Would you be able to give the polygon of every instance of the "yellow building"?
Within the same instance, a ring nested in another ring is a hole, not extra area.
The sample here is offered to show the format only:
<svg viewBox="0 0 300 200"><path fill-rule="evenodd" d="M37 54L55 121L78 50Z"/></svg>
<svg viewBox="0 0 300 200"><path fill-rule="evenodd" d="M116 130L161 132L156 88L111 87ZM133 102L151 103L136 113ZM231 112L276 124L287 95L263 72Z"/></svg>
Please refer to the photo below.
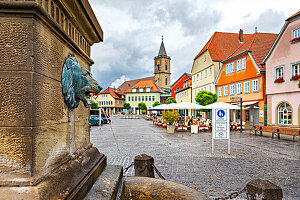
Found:
<svg viewBox="0 0 300 200"><path fill-rule="evenodd" d="M154 81L150 80L143 80L145 81L140 81L126 91L126 103L129 103L131 107L130 113L139 114L141 114L138 104L141 102L144 102L148 108L152 107L152 106L155 101L159 101L160 102L162 92L163 94L164 92Z"/></svg>
<svg viewBox="0 0 300 200"><path fill-rule="evenodd" d="M122 111L123 109L123 105L125 101L125 95L124 91L112 88L108 87L110 88L108 88L102 92L99 93L96 99L98 103L99 106L103 108L104 112L111 114L115 114Z"/></svg>
<svg viewBox="0 0 300 200"><path fill-rule="evenodd" d="M210 91L216 94L215 81L217 76L222 66L221 60L222 61L224 60L234 52L238 46L244 42L244 38L246 39L252 35L247 34L243 34L243 30L240 30L239 34L235 33L229 33L215 32L210 39L194 59L192 70L192 102L195 103L195 98L197 93L202 90Z"/></svg>

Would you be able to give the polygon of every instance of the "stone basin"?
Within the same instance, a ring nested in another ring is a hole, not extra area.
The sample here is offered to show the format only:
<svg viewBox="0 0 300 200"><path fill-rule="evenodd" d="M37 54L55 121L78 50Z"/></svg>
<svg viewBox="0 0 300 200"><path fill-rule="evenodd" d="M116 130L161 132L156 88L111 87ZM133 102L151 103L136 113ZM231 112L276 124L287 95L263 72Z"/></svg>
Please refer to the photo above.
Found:
<svg viewBox="0 0 300 200"><path fill-rule="evenodd" d="M208 196L204 194L186 186L169 181L160 179L141 177L126 177L124 183L124 187L123 194L121 199L124 200L209 200Z"/></svg>

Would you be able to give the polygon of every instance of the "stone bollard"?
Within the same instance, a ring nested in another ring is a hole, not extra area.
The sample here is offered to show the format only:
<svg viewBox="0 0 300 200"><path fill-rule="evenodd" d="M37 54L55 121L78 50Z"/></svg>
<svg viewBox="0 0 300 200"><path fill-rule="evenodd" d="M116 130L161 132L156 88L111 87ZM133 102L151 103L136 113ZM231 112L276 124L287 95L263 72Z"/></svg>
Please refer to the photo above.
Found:
<svg viewBox="0 0 300 200"><path fill-rule="evenodd" d="M136 156L134 160L135 176L146 177L154 178L154 171L153 166L154 162L154 158L145 154L141 154L137 156Z"/></svg>
<svg viewBox="0 0 300 200"><path fill-rule="evenodd" d="M257 179L251 181L246 184L247 196L247 200L281 200L283 197L282 188L267 180Z"/></svg>

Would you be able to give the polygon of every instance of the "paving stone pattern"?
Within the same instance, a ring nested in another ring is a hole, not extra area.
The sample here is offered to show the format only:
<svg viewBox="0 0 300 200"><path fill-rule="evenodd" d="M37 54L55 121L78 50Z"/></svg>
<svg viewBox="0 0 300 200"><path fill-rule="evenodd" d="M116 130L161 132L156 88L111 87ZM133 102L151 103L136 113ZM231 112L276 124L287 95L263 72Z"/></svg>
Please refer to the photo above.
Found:
<svg viewBox="0 0 300 200"><path fill-rule="evenodd" d="M268 179L283 188L284 199L292 200L295 199L300 199L300 152L300 142L293 143L292 141L274 139L267 137L255 136L248 133L231 132L231 155L227 155L227 140L221 140L215 141L215 154L211 155L211 133L209 132L198 134L183 133L167 134L165 128L158 127L152 124L152 121L147 121L143 119L122 119L118 116L113 116L111 125L106 124L101 127L91 127L91 142L103 153L107 156L109 164L117 165L121 165L125 168L133 162L135 156L144 153L154 157L155 165L166 179L185 185L200 191L208 195L212 198L223 197L229 194L241 190L251 180L258 178ZM134 176L134 169L131 167L124 176ZM236 199L245 199L245 193Z"/></svg>

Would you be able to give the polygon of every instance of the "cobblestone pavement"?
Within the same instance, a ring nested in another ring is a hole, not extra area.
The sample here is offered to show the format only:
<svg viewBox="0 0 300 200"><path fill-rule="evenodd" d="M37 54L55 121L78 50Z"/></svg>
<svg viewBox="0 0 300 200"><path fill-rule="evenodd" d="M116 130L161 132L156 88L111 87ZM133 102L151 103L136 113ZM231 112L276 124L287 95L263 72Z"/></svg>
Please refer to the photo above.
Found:
<svg viewBox="0 0 300 200"><path fill-rule="evenodd" d="M147 121L143 119L124 119L117 116L113 117L111 126L107 124L99 127L91 127L91 141L99 150L107 156L109 164L121 165L125 168L133 161L135 156L144 153L154 157L156 166L165 178L172 181L183 184L200 191L208 195L212 198L223 197L231 193L242 189L251 180L258 178L268 179L283 188L284 200L300 199L300 152L300 142L295 142L251 135L247 133L231 132L231 155L227 155L227 141L219 140L215 142L215 154L211 155L211 133L193 134L187 133L167 134L166 129L152 125L152 121ZM124 176L134 175L133 167ZM245 199L244 193L239 199Z"/></svg>

